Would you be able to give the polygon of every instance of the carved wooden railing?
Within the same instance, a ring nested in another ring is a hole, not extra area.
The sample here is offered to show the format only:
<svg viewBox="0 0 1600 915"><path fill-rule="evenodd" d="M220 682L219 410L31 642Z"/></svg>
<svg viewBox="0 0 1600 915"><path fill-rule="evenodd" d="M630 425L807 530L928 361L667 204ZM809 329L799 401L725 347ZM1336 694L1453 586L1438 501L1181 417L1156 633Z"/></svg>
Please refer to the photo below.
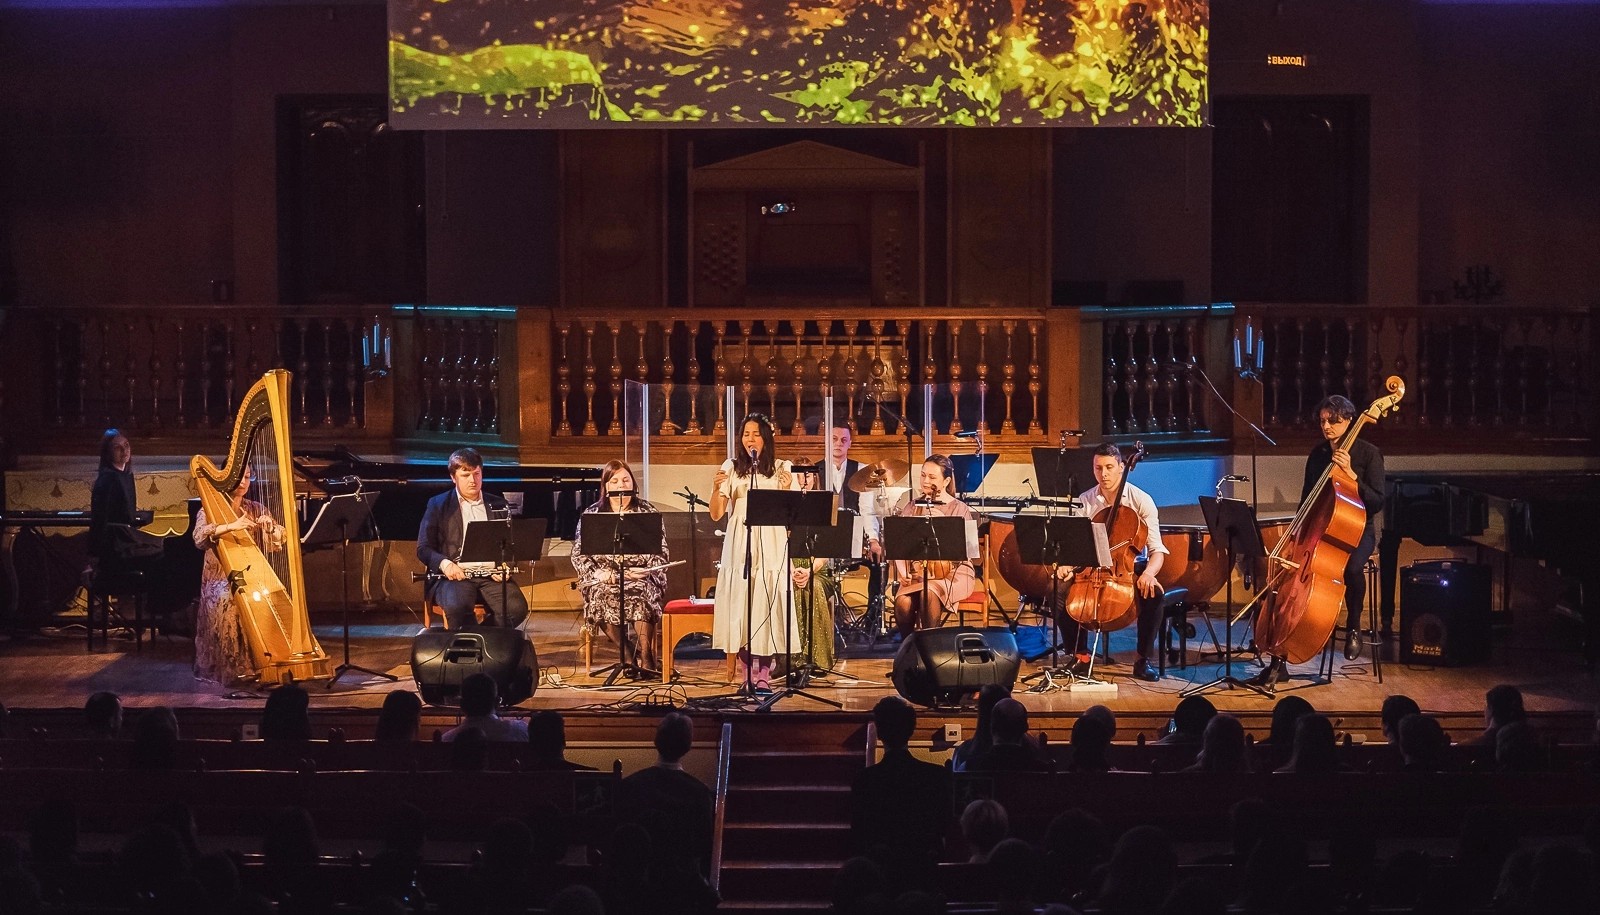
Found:
<svg viewBox="0 0 1600 915"><path fill-rule="evenodd" d="M1592 309L1453 305L1399 307L1239 305L1234 321L1237 333L1263 334L1267 348L1260 378L1266 429L1314 432L1312 411L1326 393L1345 394L1361 407L1383 392L1384 378L1393 373L1405 379L1408 392L1399 412L1385 421L1386 427L1435 439L1451 435L1480 440L1492 447L1495 439L1587 442L1596 434L1596 325Z"/></svg>
<svg viewBox="0 0 1600 915"><path fill-rule="evenodd" d="M373 326L385 326L371 307L169 306L14 308L7 325L8 378L13 392L25 383L31 397L9 399L7 420L13 442L23 449L65 439L78 440L113 425L145 439L213 439L230 427L239 396L267 369L286 368L293 372L292 411L298 438L354 440L389 437L387 403L373 403L363 346Z"/></svg>
<svg viewBox="0 0 1600 915"><path fill-rule="evenodd" d="M392 309L397 338L396 361L400 377L396 385L396 435L406 444L455 446L468 443L480 446L517 443L516 383L518 310L510 307L405 306Z"/></svg>
<svg viewBox="0 0 1600 915"><path fill-rule="evenodd" d="M1082 308L1080 312L1084 325L1084 426L1090 437L1204 439L1229 435L1228 423L1214 430L1211 417L1226 414L1206 385L1201 372L1209 374L1223 394L1230 394L1232 378L1222 354L1234 307L1226 304L1148 308ZM1091 402L1090 392L1098 392L1098 403Z"/></svg>
<svg viewBox="0 0 1600 915"><path fill-rule="evenodd" d="M602 315L561 313L553 317L551 328L551 437L556 441L621 437L624 391L629 381L652 385L659 398L649 420L652 435L670 439L709 439L724 436L730 418L716 392L730 386L736 391L735 410L768 412L783 435L819 434L824 391L832 391L835 418L850 417L859 436L899 436L903 417L917 429L930 424L935 435L950 435L981 428L998 443L1036 441L1077 413L1072 383L1078 373L1075 315L1048 311L963 309L937 313L877 310L870 316L824 314L757 317L737 311L663 315L658 312L615 312ZM943 386L929 414L920 396L924 385Z"/></svg>

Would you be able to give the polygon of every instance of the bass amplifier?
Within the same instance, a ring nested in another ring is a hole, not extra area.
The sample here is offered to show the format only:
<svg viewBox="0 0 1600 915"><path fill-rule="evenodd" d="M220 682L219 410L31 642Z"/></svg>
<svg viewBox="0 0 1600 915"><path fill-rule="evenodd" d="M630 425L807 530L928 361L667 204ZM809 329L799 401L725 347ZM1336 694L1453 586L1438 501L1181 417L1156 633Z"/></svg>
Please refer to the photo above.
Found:
<svg viewBox="0 0 1600 915"><path fill-rule="evenodd" d="M1456 666L1486 662L1490 656L1491 571L1488 565L1441 560L1414 563L1402 570L1400 593L1400 660L1404 663Z"/></svg>

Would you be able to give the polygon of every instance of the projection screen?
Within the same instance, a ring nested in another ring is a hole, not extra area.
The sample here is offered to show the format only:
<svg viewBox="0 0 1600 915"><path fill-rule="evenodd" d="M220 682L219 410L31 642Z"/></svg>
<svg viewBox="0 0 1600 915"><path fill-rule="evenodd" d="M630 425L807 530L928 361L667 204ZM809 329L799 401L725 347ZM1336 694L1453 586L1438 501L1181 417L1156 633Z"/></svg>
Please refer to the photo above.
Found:
<svg viewBox="0 0 1600 915"><path fill-rule="evenodd" d="M1209 0L635 0L388 0L391 126L416 129L617 127L626 125L773 126L1200 126L1208 121Z"/></svg>

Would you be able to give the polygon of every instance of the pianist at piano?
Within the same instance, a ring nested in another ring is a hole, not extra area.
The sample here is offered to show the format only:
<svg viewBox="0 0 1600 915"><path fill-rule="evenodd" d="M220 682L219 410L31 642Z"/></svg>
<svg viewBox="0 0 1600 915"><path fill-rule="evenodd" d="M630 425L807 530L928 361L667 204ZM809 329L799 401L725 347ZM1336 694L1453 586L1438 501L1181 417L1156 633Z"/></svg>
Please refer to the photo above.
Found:
<svg viewBox="0 0 1600 915"><path fill-rule="evenodd" d="M131 442L117 428L105 430L101 441L99 467L91 494L89 541L90 554L97 561L100 574L111 575L140 570L141 562L161 552L160 542L138 530L136 488L134 484Z"/></svg>
<svg viewBox="0 0 1600 915"><path fill-rule="evenodd" d="M483 490L483 458L471 447L456 450L449 457L448 470L454 488L429 499L418 534L417 556L430 572L440 577L427 583L424 599L441 607L452 630L468 628L475 624L474 605L481 600L497 625L520 628L529 613L528 603L519 586L502 587L500 581L488 575L491 571L487 564L459 563L468 523L509 517L510 510L505 497Z"/></svg>

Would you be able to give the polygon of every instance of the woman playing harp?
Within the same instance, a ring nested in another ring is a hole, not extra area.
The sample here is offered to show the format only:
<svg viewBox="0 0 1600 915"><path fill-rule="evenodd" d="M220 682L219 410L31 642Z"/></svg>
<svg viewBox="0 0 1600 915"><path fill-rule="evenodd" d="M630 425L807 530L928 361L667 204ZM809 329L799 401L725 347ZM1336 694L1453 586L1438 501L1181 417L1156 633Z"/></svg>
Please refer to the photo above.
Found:
<svg viewBox="0 0 1600 915"><path fill-rule="evenodd" d="M203 454L191 459L191 470L202 507L195 529L196 544L207 549L201 613L197 630L196 674L223 683L253 673L266 685L329 677L328 659L311 632L306 606L297 517L293 505L292 460L288 437L289 372L274 369L247 391L235 420L226 466L219 468Z"/></svg>

